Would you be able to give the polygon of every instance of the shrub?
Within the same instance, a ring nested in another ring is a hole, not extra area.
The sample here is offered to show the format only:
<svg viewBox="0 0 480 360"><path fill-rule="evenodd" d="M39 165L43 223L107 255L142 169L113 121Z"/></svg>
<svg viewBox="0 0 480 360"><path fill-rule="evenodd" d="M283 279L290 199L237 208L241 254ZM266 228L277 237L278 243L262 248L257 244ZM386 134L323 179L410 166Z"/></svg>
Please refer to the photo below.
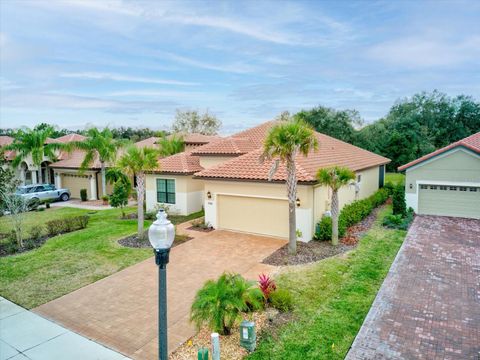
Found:
<svg viewBox="0 0 480 360"><path fill-rule="evenodd" d="M371 213L373 209L384 203L389 197L387 189L380 189L366 199L358 200L344 206L341 211L339 217L339 237L344 237L347 228L361 221ZM331 239L332 229L332 219L327 216L323 216L317 224L315 234L315 238L318 240L323 240L327 241Z"/></svg>
<svg viewBox="0 0 480 360"><path fill-rule="evenodd" d="M51 237L61 234L82 229L86 227L88 223L89 217L87 216L79 216L75 217L61 219L57 219L46 222L46 227L48 236Z"/></svg>
<svg viewBox="0 0 480 360"><path fill-rule="evenodd" d="M108 195L104 195L103 194L102 199L104 202L108 202L109 198L109 196Z"/></svg>
<svg viewBox="0 0 480 360"><path fill-rule="evenodd" d="M269 277L270 276L264 274L260 274L258 284L259 282L259 287L263 294L265 301L269 301L271 293L276 290L276 285L273 279Z"/></svg>
<svg viewBox="0 0 480 360"><path fill-rule="evenodd" d="M388 195L391 196L393 195L393 191L395 186L394 185L392 182L389 181L385 183L383 189L387 191Z"/></svg>
<svg viewBox="0 0 480 360"><path fill-rule="evenodd" d="M263 303L263 295L259 288L253 286L255 282L250 282L244 279L241 275L237 274L223 273L217 281L209 280L204 285L197 293L191 308L190 319L199 328L204 324L208 325L210 329L223 335L229 335L234 324L240 317L240 313L243 312L261 308Z"/></svg>
<svg viewBox="0 0 480 360"><path fill-rule="evenodd" d="M386 216L383 220L382 225L388 228L398 229L403 230L407 230L414 217L414 212L412 208L409 208L407 211L405 217L400 214L391 214Z"/></svg>
<svg viewBox="0 0 480 360"><path fill-rule="evenodd" d="M80 192L81 201L87 201L87 189L81 189Z"/></svg>
<svg viewBox="0 0 480 360"><path fill-rule="evenodd" d="M288 290L284 289L278 289L273 292L272 292L270 297L270 301L273 307L282 312L292 311L293 307L293 298L291 294Z"/></svg>
<svg viewBox="0 0 480 360"><path fill-rule="evenodd" d="M394 187L394 189L392 197L392 204L393 214L397 215L398 214L402 216L402 217L406 216L407 211L405 199L405 190L404 185L400 184L399 184Z"/></svg>
<svg viewBox="0 0 480 360"><path fill-rule="evenodd" d="M122 218L125 218L125 214L124 207L128 205L128 199L130 191L130 184L118 181L114 185L113 192L110 197L109 200L110 205L115 208L120 207L122 214Z"/></svg>

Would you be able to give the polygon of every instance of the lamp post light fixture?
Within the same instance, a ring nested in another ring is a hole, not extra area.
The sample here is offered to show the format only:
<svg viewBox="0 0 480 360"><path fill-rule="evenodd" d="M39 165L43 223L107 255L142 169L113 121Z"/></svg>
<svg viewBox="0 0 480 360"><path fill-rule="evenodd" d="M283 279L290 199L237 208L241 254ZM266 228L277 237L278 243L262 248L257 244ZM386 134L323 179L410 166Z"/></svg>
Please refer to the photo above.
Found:
<svg viewBox="0 0 480 360"><path fill-rule="evenodd" d="M175 234L174 225L167 219L167 215L164 209L160 209L156 215L157 219L153 222L148 231L148 238L154 250L156 266L158 264L159 274L158 315L158 322L159 332L158 336L159 352L158 358L161 360L168 360L167 333L167 304L166 281L166 266L169 261L169 252L174 240Z"/></svg>

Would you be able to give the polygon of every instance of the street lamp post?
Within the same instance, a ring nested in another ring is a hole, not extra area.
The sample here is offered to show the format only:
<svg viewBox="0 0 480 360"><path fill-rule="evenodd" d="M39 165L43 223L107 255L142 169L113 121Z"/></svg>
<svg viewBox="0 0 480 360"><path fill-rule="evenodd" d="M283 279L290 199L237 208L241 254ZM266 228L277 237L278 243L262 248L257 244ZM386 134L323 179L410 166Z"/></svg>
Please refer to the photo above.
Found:
<svg viewBox="0 0 480 360"><path fill-rule="evenodd" d="M175 235L174 225L167 219L167 215L163 209L160 209L156 215L157 219L152 224L149 229L148 234L149 240L154 250L156 266L158 264L159 272L159 283L158 306L158 318L159 334L158 338L159 346L159 360L168 360L167 323L167 305L166 282L166 266L169 261L169 254Z"/></svg>

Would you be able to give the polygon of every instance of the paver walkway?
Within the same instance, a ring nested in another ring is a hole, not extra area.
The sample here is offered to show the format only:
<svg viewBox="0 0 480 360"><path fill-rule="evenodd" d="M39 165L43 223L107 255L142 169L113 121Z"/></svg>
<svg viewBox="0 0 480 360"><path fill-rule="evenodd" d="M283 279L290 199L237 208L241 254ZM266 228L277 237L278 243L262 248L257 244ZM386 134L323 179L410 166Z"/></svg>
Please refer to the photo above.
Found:
<svg viewBox="0 0 480 360"><path fill-rule="evenodd" d="M346 359L480 359L480 220L427 216L417 216L384 282Z"/></svg>
<svg viewBox="0 0 480 360"><path fill-rule="evenodd" d="M7 300L0 296L0 360L49 360L58 359L81 360L128 360L125 356L120 354L62 327Z"/></svg>
<svg viewBox="0 0 480 360"><path fill-rule="evenodd" d="M38 313L82 334L135 359L157 359L157 310L158 272L153 257L115 274L34 309ZM285 244L283 240L217 230L209 233L196 232L196 238L172 249L167 270L168 284L168 316L169 350L172 351L196 332L189 322L189 310L196 292L206 280L217 278L224 270L240 273L249 278L256 279L259 273L270 271L275 268L268 265L260 264L261 260Z"/></svg>

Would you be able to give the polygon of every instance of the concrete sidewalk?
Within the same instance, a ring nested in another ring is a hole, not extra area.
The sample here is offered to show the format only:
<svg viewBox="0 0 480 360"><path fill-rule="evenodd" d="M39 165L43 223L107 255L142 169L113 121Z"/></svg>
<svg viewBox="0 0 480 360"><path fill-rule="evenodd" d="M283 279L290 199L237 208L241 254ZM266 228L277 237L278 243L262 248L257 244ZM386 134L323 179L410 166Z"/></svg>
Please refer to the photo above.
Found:
<svg viewBox="0 0 480 360"><path fill-rule="evenodd" d="M81 360L129 360L125 356L77 334L38 315L28 311L1 297L0 298L0 360L53 360L58 359Z"/></svg>

